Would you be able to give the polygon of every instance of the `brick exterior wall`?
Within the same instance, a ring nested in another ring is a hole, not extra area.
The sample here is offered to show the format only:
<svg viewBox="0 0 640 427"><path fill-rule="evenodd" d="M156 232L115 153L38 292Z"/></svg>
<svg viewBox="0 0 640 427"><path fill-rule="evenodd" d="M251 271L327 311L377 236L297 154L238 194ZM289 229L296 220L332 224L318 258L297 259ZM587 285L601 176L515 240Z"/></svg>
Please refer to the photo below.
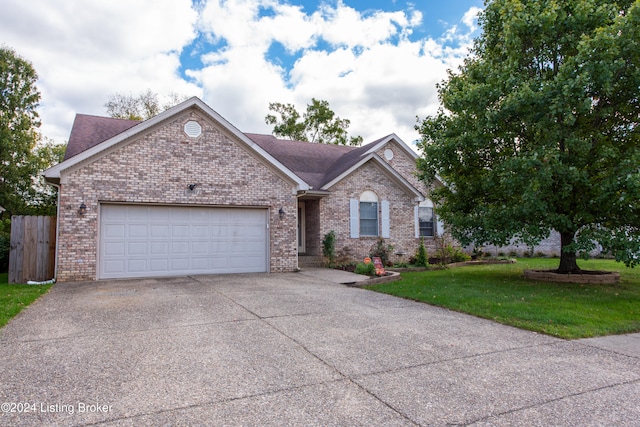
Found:
<svg viewBox="0 0 640 427"><path fill-rule="evenodd" d="M332 230L336 232L336 251L350 254L351 261L357 262L369 255L371 247L376 243L377 237L350 238L350 199L359 199L363 192L369 190L374 192L378 197L378 228L381 233L381 203L383 199L389 201L390 207L390 238L385 239L386 243L394 245L394 253L402 252L406 255L401 258L395 255L391 260L398 261L406 261L416 253L420 240L415 237L415 229L414 208L417 204L413 199L414 195L409 195L397 184L376 164L369 162L336 184L330 190L332 194L319 200L320 210L320 237ZM398 159L393 166L406 169L399 172L406 173L410 163L405 160ZM425 238L425 245L432 253L435 249L433 238ZM401 154L399 148L395 151L394 159Z"/></svg>
<svg viewBox="0 0 640 427"><path fill-rule="evenodd" d="M487 253L494 256L535 256L542 255L552 257L559 257L561 254L561 241L560 234L556 231L552 231L549 236L541 241L538 245L531 247L524 244L517 244L513 240L509 245L501 247L497 247L493 245L488 245L481 248L483 252ZM602 249L600 245L596 243L596 248L590 252L590 256L594 257L602 255ZM472 252L476 248L469 246L465 248L468 252Z"/></svg>
<svg viewBox="0 0 640 427"><path fill-rule="evenodd" d="M63 174L60 197L57 280L61 281L82 280L95 280L97 276L99 221L99 204L113 202L172 205L261 207L270 209L270 272L292 272L297 266L297 250L296 227L297 200L294 194L294 182L268 167L244 146L222 131L223 127L193 110L186 111L124 145L117 146L102 156ZM190 138L182 130L188 120L196 120L202 127L202 134L196 138ZM87 206L87 213L81 217L77 212L81 202ZM196 191L188 191L187 184L197 183ZM286 216L281 221L278 212L282 206Z"/></svg>

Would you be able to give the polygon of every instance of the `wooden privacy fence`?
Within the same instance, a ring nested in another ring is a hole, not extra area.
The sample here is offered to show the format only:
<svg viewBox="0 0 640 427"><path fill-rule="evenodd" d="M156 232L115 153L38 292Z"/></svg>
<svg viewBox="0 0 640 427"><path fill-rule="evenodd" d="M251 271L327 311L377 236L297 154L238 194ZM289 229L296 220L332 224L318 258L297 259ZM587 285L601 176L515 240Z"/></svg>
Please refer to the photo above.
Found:
<svg viewBox="0 0 640 427"><path fill-rule="evenodd" d="M56 237L56 217L38 216L12 216L8 283L25 283L29 281L46 281L54 278Z"/></svg>

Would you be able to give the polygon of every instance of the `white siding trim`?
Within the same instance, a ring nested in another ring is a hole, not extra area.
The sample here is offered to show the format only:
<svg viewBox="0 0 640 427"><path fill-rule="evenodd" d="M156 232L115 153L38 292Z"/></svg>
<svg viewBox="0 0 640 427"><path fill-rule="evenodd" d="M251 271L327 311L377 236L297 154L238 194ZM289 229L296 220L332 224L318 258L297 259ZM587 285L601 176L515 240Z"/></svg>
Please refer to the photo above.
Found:
<svg viewBox="0 0 640 427"><path fill-rule="evenodd" d="M419 206L414 206L414 221L415 237L418 238L420 237L419 218Z"/></svg>

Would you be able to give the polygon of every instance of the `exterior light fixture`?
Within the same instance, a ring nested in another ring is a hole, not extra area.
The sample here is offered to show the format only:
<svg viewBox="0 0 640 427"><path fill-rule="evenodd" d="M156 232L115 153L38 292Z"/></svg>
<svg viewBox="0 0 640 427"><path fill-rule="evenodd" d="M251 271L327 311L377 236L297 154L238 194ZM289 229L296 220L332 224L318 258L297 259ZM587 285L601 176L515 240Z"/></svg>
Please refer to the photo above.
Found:
<svg viewBox="0 0 640 427"><path fill-rule="evenodd" d="M278 212L280 220L283 220L285 216L285 212L282 207L281 207Z"/></svg>
<svg viewBox="0 0 640 427"><path fill-rule="evenodd" d="M194 184L188 184L188 187L189 191L194 191L198 184L196 183L192 183Z"/></svg>
<svg viewBox="0 0 640 427"><path fill-rule="evenodd" d="M83 216L84 215L85 215L87 211L87 207L84 202L79 206L78 211L79 215Z"/></svg>

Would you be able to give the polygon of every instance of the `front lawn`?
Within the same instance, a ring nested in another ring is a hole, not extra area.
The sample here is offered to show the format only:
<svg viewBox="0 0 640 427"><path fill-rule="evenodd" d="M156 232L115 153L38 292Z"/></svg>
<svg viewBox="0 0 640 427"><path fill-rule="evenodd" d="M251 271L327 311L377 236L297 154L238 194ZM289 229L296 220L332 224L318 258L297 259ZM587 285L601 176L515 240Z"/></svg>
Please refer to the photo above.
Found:
<svg viewBox="0 0 640 427"><path fill-rule="evenodd" d="M10 319L14 317L24 308L33 302L42 295L47 292L51 285L34 285L12 284L7 283L8 276L7 273L0 273L0 328L7 324Z"/></svg>
<svg viewBox="0 0 640 427"><path fill-rule="evenodd" d="M519 259L516 264L498 264L471 266L431 271L402 273L402 281L368 286L369 289L435 305L493 320L502 323L567 339L636 332L640 331L640 268L630 269L621 264L608 260L578 261L580 268L587 270L619 271L621 275L620 283L613 285L589 285L536 282L523 279L522 272L526 269L552 269L558 267L558 259Z"/></svg>

